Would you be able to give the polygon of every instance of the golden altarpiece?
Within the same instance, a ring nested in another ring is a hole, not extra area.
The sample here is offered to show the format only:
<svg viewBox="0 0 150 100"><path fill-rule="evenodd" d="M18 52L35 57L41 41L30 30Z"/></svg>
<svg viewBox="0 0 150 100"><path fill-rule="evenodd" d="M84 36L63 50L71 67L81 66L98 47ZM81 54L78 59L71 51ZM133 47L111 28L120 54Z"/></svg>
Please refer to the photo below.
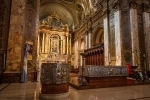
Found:
<svg viewBox="0 0 150 100"><path fill-rule="evenodd" d="M71 54L71 34L69 32L69 28L67 24L63 24L61 21L61 20L57 14L55 13L54 13L41 21L39 26L38 43L38 50L37 48L38 57L39 61L43 62L48 61L52 61L52 62L57 60L58 61L64 60L66 61L70 61L70 59L68 59Z"/></svg>

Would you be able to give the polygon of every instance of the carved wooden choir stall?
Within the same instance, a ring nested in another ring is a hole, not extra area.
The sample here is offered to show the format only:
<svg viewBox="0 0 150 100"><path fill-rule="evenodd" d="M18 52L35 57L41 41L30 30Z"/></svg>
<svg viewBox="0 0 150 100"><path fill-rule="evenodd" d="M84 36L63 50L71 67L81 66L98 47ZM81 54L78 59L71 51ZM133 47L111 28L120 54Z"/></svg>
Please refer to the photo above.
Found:
<svg viewBox="0 0 150 100"><path fill-rule="evenodd" d="M87 49L84 51L85 63L85 65L104 65L104 50L103 45L99 45L101 46L92 47L94 48Z"/></svg>

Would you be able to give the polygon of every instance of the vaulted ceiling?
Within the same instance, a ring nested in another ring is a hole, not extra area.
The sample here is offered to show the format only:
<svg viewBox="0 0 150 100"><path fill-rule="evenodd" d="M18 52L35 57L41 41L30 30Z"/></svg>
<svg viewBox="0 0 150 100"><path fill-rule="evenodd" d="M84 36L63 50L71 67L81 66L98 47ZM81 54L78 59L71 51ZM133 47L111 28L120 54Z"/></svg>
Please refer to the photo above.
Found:
<svg viewBox="0 0 150 100"><path fill-rule="evenodd" d="M90 13L91 9L94 9L94 5L95 5L97 0L41 0L40 3L41 3L40 8L40 20L41 20L47 17L48 16L53 15L51 14L56 13L59 17L63 24L68 24L71 29L72 29L77 25L79 24L82 19Z"/></svg>

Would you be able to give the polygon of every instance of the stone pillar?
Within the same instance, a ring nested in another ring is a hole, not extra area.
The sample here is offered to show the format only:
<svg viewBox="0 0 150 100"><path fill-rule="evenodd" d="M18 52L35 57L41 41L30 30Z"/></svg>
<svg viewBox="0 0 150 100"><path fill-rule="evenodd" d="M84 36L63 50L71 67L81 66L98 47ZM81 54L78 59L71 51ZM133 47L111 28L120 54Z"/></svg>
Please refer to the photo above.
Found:
<svg viewBox="0 0 150 100"><path fill-rule="evenodd" d="M89 44L88 42L89 47L87 48L91 48L91 40L92 42L91 37L92 39L91 34L93 33L90 32L88 36L88 38Z"/></svg>
<svg viewBox="0 0 150 100"><path fill-rule="evenodd" d="M121 39L121 47L122 47L121 51L122 51L121 53L122 65L124 65L128 63L132 64L132 46L131 33L131 29L130 25L131 27L130 16L130 10L129 1L127 0L119 0L119 7L118 5L120 12L120 17L121 21L120 19L121 25L120 23L121 31L120 29L121 33L122 34L120 34L122 38Z"/></svg>
<svg viewBox="0 0 150 100"><path fill-rule="evenodd" d="M105 62L104 63L105 65L109 65L109 58L108 60L109 52L109 39L108 26L108 18L106 16L104 19L104 42L105 40L104 46L105 52L104 56Z"/></svg>
<svg viewBox="0 0 150 100"><path fill-rule="evenodd" d="M78 67L78 41L76 39L74 46L74 67L76 68L77 65Z"/></svg>
<svg viewBox="0 0 150 100"><path fill-rule="evenodd" d="M133 8L130 8L130 16L131 30L131 34L132 48L132 65L136 66L140 66L140 59L139 50L140 52L139 47L139 42L138 33L138 29L137 14L137 10Z"/></svg>
<svg viewBox="0 0 150 100"><path fill-rule="evenodd" d="M88 49L88 31L85 36L86 38L86 45L85 49Z"/></svg>
<svg viewBox="0 0 150 100"><path fill-rule="evenodd" d="M3 74L3 83L8 82L20 82L21 78L20 76L22 65L21 67L23 60L24 44L24 38L23 38L25 35L25 16L26 8L25 10L26 0L12 0L11 7L10 20L11 18L10 22L9 31L8 40L7 55L6 66L6 70Z"/></svg>
<svg viewBox="0 0 150 100"><path fill-rule="evenodd" d="M120 33L121 28L120 23L121 25L120 20L120 10L119 10L114 13L115 25L115 42L116 50L115 48L116 52L116 64L114 65L121 65L122 64L121 51L122 51L121 48L122 48L121 43L121 37L122 39L121 35L121 31Z"/></svg>
<svg viewBox="0 0 150 100"><path fill-rule="evenodd" d="M41 62L41 57L40 52L41 54L40 41L40 37L38 31L39 33L39 12L38 12L40 8L40 0L37 0L37 8L36 12L37 10L36 17L36 38L38 38L38 41L35 39L35 43L37 43L37 47L38 45L37 49L38 51L36 55L39 55L38 61L36 63L38 62L38 65L36 65L36 70L38 70L37 75L37 81L40 81L40 76ZM37 41L37 42L36 42L36 41Z"/></svg>
<svg viewBox="0 0 150 100"><path fill-rule="evenodd" d="M147 66L147 70L150 70L150 64L149 66L150 62L150 14L148 12L144 11L143 14L144 30L145 40L146 45L145 43L146 47L146 60Z"/></svg>
<svg viewBox="0 0 150 100"><path fill-rule="evenodd" d="M23 46L24 42L22 41L24 41L23 37L25 36L25 6L26 0L12 0L11 11L10 20L11 18L10 22L10 26L8 40L8 49L7 53L6 70L9 71L16 71L14 72L18 71L20 72L22 55L24 51L24 44Z"/></svg>

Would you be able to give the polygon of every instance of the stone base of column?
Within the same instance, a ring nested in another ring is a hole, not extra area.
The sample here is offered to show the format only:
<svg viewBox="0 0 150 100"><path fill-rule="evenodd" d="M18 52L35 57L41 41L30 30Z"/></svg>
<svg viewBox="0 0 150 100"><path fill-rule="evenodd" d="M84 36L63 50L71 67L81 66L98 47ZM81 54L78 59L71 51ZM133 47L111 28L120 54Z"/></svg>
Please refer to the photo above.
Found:
<svg viewBox="0 0 150 100"><path fill-rule="evenodd" d="M2 76L3 78L2 79L2 83L20 83L21 81L21 72L15 72L8 71L4 72Z"/></svg>
<svg viewBox="0 0 150 100"><path fill-rule="evenodd" d="M65 93L59 94L41 94L40 92L39 97L41 99L48 100L52 100L50 99L54 100L54 99L58 100L66 98L69 96L69 92Z"/></svg>

